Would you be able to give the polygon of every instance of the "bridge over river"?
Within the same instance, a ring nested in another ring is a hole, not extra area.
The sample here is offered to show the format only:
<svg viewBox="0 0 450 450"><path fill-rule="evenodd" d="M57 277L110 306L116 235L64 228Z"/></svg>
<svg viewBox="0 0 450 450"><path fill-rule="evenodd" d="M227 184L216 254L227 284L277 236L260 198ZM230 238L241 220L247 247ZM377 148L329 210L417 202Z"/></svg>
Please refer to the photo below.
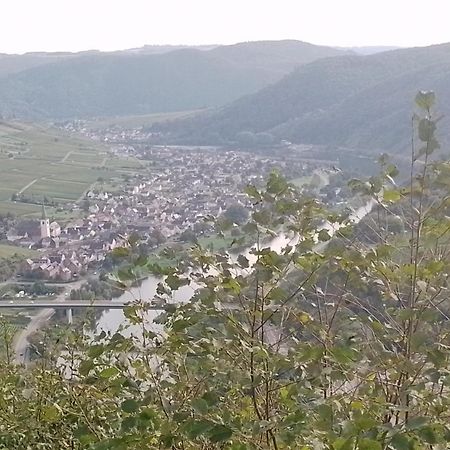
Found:
<svg viewBox="0 0 450 450"><path fill-rule="evenodd" d="M14 299L8 300L0 300L0 311L3 309L29 309L33 308L57 310L58 309L65 309L67 319L69 326L73 321L73 309L80 308L94 308L106 310L118 310L122 309L130 303L129 301L122 301L116 298L114 301L108 300L97 300L93 301L79 300L53 300L38 299L34 300L28 299ZM148 304L145 309L162 311L164 307Z"/></svg>
<svg viewBox="0 0 450 450"><path fill-rule="evenodd" d="M21 364L26 364L29 358L29 344L28 340L29 336L35 332L51 319L57 309L61 309L65 310L67 319L69 325L73 323L73 310L79 308L96 308L106 310L117 310L122 309L130 303L129 301L124 301L117 299L113 301L109 300L97 300L93 301L79 300L67 300L25 299L6 299L0 300L0 311L3 309L29 309L36 308L40 310L36 315L32 316L30 322L25 329L20 332L14 339L15 362ZM162 306L147 305L146 308L153 310L162 310Z"/></svg>
<svg viewBox="0 0 450 450"><path fill-rule="evenodd" d="M85 308L114 309L123 309L129 302L117 300L112 301L110 300L97 300L93 301L73 300L58 301L46 300L15 299L13 300L0 300L0 309L5 308L43 308L62 309ZM155 310L159 310L164 309L160 306L156 306L148 305L147 308Z"/></svg>

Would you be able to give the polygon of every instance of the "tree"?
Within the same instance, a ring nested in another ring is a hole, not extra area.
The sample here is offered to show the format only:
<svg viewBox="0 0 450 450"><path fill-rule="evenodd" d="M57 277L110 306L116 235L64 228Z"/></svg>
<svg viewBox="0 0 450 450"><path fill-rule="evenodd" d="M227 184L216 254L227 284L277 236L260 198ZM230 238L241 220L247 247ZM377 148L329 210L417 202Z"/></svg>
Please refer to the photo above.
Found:
<svg viewBox="0 0 450 450"><path fill-rule="evenodd" d="M33 295L40 296L47 294L49 291L49 290L43 281L37 281L35 282L34 282L30 289L30 293Z"/></svg>
<svg viewBox="0 0 450 450"><path fill-rule="evenodd" d="M257 138L255 134L253 132L249 131L241 131L243 132L239 132L236 136L237 143L245 147L254 147L257 142Z"/></svg>
<svg viewBox="0 0 450 450"><path fill-rule="evenodd" d="M196 234L193 230L188 228L188 229L185 230L180 234L179 239L182 242L190 243L194 243L197 242L197 238Z"/></svg>
<svg viewBox="0 0 450 450"><path fill-rule="evenodd" d="M237 204L235 204L230 206L224 211L223 215L229 220L233 223L240 225L244 224L248 219L249 215L249 212L247 208L246 209L243 205Z"/></svg>
<svg viewBox="0 0 450 450"><path fill-rule="evenodd" d="M61 356L53 367L47 360L18 381L18 368L9 366L0 371L0 444L7 448L31 448L37 441L51 448L212 450L263 449L353 449L357 450L446 449L449 445L448 409L450 401L450 305L447 293L450 270L449 163L433 160L437 146L432 108L434 95L421 92L416 99L423 115L415 119L419 146L411 149L412 174L408 183L401 183L396 168L383 157L380 174L366 181L352 180L350 188L366 202L366 212L329 211L318 199L298 191L278 174L272 172L264 189L249 185L246 191L253 206L245 231L256 236L254 247L238 255L193 245L189 259L174 258L171 266L150 265L162 278L154 302L163 310L152 327L146 320L150 304L141 300L131 303L123 312L133 326L132 335L121 329L115 334L66 340L66 372L61 376ZM355 224L371 207L374 238L369 245L355 234ZM117 281L123 286L133 283L147 261L139 257L128 268L121 268ZM408 238L402 234L391 236L379 211L401 215ZM189 302L173 305L173 294L188 285L194 289Z"/></svg>
<svg viewBox="0 0 450 450"><path fill-rule="evenodd" d="M267 145L273 145L275 142L275 138L273 135L273 134L266 132L256 133L256 142L260 145L266 146Z"/></svg>
<svg viewBox="0 0 450 450"><path fill-rule="evenodd" d="M87 213L89 212L89 209L91 205L90 201L88 199L84 199L82 202L81 207L84 212Z"/></svg>

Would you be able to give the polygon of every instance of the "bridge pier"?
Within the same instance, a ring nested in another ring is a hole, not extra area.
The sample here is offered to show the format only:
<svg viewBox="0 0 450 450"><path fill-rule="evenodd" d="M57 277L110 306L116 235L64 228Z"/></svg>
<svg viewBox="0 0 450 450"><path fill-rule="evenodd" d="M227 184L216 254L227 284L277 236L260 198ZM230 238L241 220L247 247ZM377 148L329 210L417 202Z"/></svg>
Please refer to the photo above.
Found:
<svg viewBox="0 0 450 450"><path fill-rule="evenodd" d="M66 316L68 324L71 325L73 324L73 312L72 308L67 308L66 311Z"/></svg>

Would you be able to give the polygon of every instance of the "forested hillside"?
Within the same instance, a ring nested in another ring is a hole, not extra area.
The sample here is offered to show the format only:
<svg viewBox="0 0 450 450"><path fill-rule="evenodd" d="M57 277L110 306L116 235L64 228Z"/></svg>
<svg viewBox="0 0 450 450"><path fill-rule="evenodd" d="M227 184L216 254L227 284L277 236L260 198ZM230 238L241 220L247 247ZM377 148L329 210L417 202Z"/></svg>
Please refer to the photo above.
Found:
<svg viewBox="0 0 450 450"><path fill-rule="evenodd" d="M277 81L298 66L321 58L344 54L345 51L326 47L316 46L298 41L267 41L218 47L211 50L183 49L154 54L151 48L124 52L106 53L92 52L76 55L54 56L50 55L36 56L31 55L0 57L0 113L4 115L38 119L47 118L65 118L141 114L189 110L222 105Z"/></svg>
<svg viewBox="0 0 450 450"><path fill-rule="evenodd" d="M249 95L219 110L208 112L201 116L167 126L168 137L174 140L200 143L239 142L243 132L248 143L250 134L269 133L278 141L282 139L298 143L325 144L375 150L401 150L409 145L411 100L416 90L435 89L440 101L438 107L439 111L445 114L450 112L450 43L431 47L404 49L367 56L351 55L320 60L302 67L275 84L268 87L253 95ZM443 118L445 125L441 127L441 137L444 141L450 137L449 118Z"/></svg>

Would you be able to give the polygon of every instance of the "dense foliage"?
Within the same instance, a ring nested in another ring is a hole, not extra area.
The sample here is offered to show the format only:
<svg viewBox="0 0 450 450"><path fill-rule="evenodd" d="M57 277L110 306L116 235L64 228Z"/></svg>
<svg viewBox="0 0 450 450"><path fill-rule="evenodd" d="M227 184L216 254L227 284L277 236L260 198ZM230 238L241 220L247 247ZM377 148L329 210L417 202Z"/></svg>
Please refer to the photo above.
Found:
<svg viewBox="0 0 450 450"><path fill-rule="evenodd" d="M97 298L104 299L111 299L120 295L122 291L115 286L108 282L101 279L99 280L93 278L90 279L79 288L77 289L72 289L70 293L70 298L78 300L93 300Z"/></svg>
<svg viewBox="0 0 450 450"><path fill-rule="evenodd" d="M53 358L51 351L29 371L6 363L0 370L0 447L11 449L106 449L239 450L274 449L381 450L446 449L450 444L449 410L450 398L450 306L447 293L450 268L449 162L436 162L433 155L438 146L435 136L436 123L430 112L435 95L421 92L416 99L423 114L415 119L418 143L412 150L410 183L398 186L396 168L383 158L381 175L366 181L353 180L349 185L376 211L371 224L374 233L369 242L359 239L353 228L363 213L331 214L317 199L298 192L277 173L271 175L264 189L246 188L254 207L244 231L257 235L255 246L237 256L193 246L190 257L166 267L151 266L163 276L155 301L163 310L154 325L146 320L149 303L141 300L124 309L131 328L96 336L68 333L62 357ZM141 255L119 276L121 285L133 282L135 271L148 264ZM402 214L403 228L392 232L383 219L383 214ZM173 292L192 289L190 301L174 305Z"/></svg>

